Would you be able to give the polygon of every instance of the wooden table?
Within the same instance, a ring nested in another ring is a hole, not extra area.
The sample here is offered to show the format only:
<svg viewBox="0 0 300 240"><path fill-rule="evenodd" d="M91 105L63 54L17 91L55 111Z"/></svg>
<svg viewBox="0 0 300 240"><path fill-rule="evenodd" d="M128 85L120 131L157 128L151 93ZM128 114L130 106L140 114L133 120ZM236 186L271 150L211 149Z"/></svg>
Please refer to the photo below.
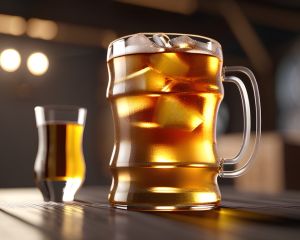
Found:
<svg viewBox="0 0 300 240"><path fill-rule="evenodd" d="M88 187L81 190L77 197L77 201L66 204L50 202L44 204L37 189L0 189L0 240L27 239L34 240L39 239L105 239L126 240L137 239L148 240L170 239L174 240L217 239L233 240L238 239L278 239L293 240L300 239L300 193L295 193L288 192L278 196L267 196L239 193L230 188L222 189L223 200L221 209L201 212L169 212L149 213L135 212L110 208L106 201L108 188L100 187Z"/></svg>

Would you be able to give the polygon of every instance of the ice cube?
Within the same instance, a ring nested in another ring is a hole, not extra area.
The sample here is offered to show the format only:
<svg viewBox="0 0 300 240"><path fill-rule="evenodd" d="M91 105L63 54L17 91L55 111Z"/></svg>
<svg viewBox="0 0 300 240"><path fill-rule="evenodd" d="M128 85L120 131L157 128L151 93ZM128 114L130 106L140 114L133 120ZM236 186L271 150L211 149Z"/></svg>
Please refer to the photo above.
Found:
<svg viewBox="0 0 300 240"><path fill-rule="evenodd" d="M212 55L217 56L220 58L222 58L222 52L220 56L220 48L216 46L210 42L206 43L198 41L197 41L195 46L194 49L198 52L204 54Z"/></svg>
<svg viewBox="0 0 300 240"><path fill-rule="evenodd" d="M128 75L132 74L147 67L148 65L149 60L147 56L143 55L126 55L128 56L123 56L115 58L112 61L112 67L114 70L114 82L120 82L126 80L128 77Z"/></svg>
<svg viewBox="0 0 300 240"><path fill-rule="evenodd" d="M161 126L163 127L178 128L182 128L192 132L196 128L203 122L203 118L199 111L193 107L189 106L181 101L177 97L173 96L162 96L158 102L156 107L154 120Z"/></svg>
<svg viewBox="0 0 300 240"><path fill-rule="evenodd" d="M178 162L178 160L176 158L176 152L173 150L177 150L172 147L160 144L156 144L156 145L151 146L151 162L162 163L167 163Z"/></svg>
<svg viewBox="0 0 300 240"><path fill-rule="evenodd" d="M184 61L175 53L174 53L166 52L168 53L163 53L153 54L150 58L150 65L158 71L166 75L173 76L179 76L184 77L184 75L188 73L189 69L189 65Z"/></svg>
<svg viewBox="0 0 300 240"><path fill-rule="evenodd" d="M164 48L170 48L173 46L170 44L170 40L168 36L164 34L160 33L159 34L155 34L153 37L154 42L159 46L160 46Z"/></svg>
<svg viewBox="0 0 300 240"><path fill-rule="evenodd" d="M222 54L219 53L220 49L220 47L214 44L210 41L206 43L207 42L203 42L195 40L186 35L183 35L172 39L171 42L172 45L177 51L181 49L184 50L193 50L198 53L208 54L212 55L216 55L221 58L222 58Z"/></svg>
<svg viewBox="0 0 300 240"><path fill-rule="evenodd" d="M162 91L165 92L191 92L195 91L194 86L194 84L192 84L189 82L185 82L181 80L182 81L175 80L171 80L163 87Z"/></svg>
<svg viewBox="0 0 300 240"><path fill-rule="evenodd" d="M113 93L115 94L119 94L131 92L136 91L161 91L165 85L165 80L164 76L150 67L147 67L143 69L133 73L127 76L123 81L115 83L114 87L113 88Z"/></svg>
<svg viewBox="0 0 300 240"><path fill-rule="evenodd" d="M145 90L150 91L159 91L164 87L165 83L165 77L161 74L149 67L149 69L142 77L143 80L145 85Z"/></svg>
<svg viewBox="0 0 300 240"><path fill-rule="evenodd" d="M155 43L154 43L147 37L143 34L141 33L139 33L132 36L127 39L126 54L135 53L146 53L157 52L159 48Z"/></svg>
<svg viewBox="0 0 300 240"><path fill-rule="evenodd" d="M196 47L197 43L196 41L189 37L185 35L183 35L172 39L171 42L173 47L177 48L181 48L185 49L188 48L192 48L192 49Z"/></svg>
<svg viewBox="0 0 300 240"><path fill-rule="evenodd" d="M152 105L153 107L153 102L148 97L144 96L131 96L129 97L124 97L116 99L116 104L117 110L119 117L127 117L140 111L142 111L151 107Z"/></svg>
<svg viewBox="0 0 300 240"><path fill-rule="evenodd" d="M130 45L143 45L150 46L154 45L152 41L143 34L142 33L138 33L133 35L127 39L127 44Z"/></svg>

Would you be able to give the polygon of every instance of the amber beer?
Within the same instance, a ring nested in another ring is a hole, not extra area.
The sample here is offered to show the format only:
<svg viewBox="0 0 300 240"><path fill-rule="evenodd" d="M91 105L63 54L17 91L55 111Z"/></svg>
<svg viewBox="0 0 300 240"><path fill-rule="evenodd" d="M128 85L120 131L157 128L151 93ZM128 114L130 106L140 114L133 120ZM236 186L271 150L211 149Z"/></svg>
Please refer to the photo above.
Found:
<svg viewBox="0 0 300 240"><path fill-rule="evenodd" d="M215 137L216 115L220 102L223 97L223 89L221 81L221 74L222 61L218 57L203 53L176 51L172 52L152 53L140 53L114 57L108 61L111 80L108 92L108 96L112 106L114 117L116 142L110 165L113 179L109 200L113 206L143 210L164 210L200 208L206 208L211 205L216 206L220 200L220 195L216 184L216 180L220 166L215 147L216 141Z"/></svg>
<svg viewBox="0 0 300 240"><path fill-rule="evenodd" d="M38 126L39 142L39 147L34 170L36 183L43 195L45 201L66 201L73 200L74 195L81 185L84 180L85 174L85 164L81 145L84 126L81 124L70 122L50 122Z"/></svg>

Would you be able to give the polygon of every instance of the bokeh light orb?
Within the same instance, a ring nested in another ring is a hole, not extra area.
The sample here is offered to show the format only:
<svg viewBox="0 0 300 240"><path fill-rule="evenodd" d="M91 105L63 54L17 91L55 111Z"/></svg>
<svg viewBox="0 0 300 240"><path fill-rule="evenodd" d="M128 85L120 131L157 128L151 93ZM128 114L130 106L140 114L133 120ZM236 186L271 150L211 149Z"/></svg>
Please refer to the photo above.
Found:
<svg viewBox="0 0 300 240"><path fill-rule="evenodd" d="M21 57L18 51L14 49L7 49L3 50L0 56L0 65L2 68L4 70L8 72L12 72L16 71L19 67L21 63Z"/></svg>
<svg viewBox="0 0 300 240"><path fill-rule="evenodd" d="M38 76L45 74L47 72L49 65L49 61L47 56L43 53L39 52L35 52L30 55L27 60L27 67L31 74Z"/></svg>

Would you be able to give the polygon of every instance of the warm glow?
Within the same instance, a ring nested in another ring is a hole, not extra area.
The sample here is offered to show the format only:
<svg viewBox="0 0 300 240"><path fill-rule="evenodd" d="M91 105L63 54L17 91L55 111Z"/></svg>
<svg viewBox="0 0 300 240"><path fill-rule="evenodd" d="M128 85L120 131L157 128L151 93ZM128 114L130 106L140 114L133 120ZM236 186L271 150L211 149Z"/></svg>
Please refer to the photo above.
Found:
<svg viewBox="0 0 300 240"><path fill-rule="evenodd" d="M135 122L131 124L134 126L144 128L155 128L159 127L159 124L151 122Z"/></svg>
<svg viewBox="0 0 300 240"><path fill-rule="evenodd" d="M199 115L198 113L198 115L194 115L190 118L189 123L192 129L194 129L198 127L203 121Z"/></svg>
<svg viewBox="0 0 300 240"><path fill-rule="evenodd" d="M194 201L200 203L205 203L216 202L217 200L217 195L213 192L197 192L199 193L194 193Z"/></svg>
<svg viewBox="0 0 300 240"><path fill-rule="evenodd" d="M175 53L171 53L167 52L168 53L160 54L154 54L150 56L150 62L152 67L158 71L166 75L173 76L184 76L189 70L190 66Z"/></svg>
<svg viewBox="0 0 300 240"><path fill-rule="evenodd" d="M179 127L187 130L192 131L198 127L203 122L203 118L201 114L198 109L189 106L180 100L180 99L173 96L162 96L157 104L155 119L154 119L160 126L165 127Z"/></svg>
<svg viewBox="0 0 300 240"><path fill-rule="evenodd" d="M161 211L168 210L173 210L177 208L173 206L156 206L155 209L158 210L163 210Z"/></svg>
<svg viewBox="0 0 300 240"><path fill-rule="evenodd" d="M157 166L152 166L153 168L166 169L170 168L174 168L177 166L171 165L155 165Z"/></svg>
<svg viewBox="0 0 300 240"><path fill-rule="evenodd" d="M164 76L157 71L150 67L146 67L142 69L130 74L126 76L124 75L126 74L121 71L116 71L116 75L115 82L113 89L114 94L123 93L129 91L134 91L145 90L150 92L151 91L159 91L163 89L166 80ZM122 67L121 59L120 61L116 61L114 62L120 64L120 69L124 68L124 66L125 62Z"/></svg>
<svg viewBox="0 0 300 240"><path fill-rule="evenodd" d="M214 121L215 115L215 111L216 103L217 99L216 99L215 95L211 94L202 94L202 96L204 96L206 100L206 105L205 103L203 111L203 115L205 119L206 120L202 123L205 125L208 125L203 128L208 130L207 131L211 132L212 131L211 127L213 126L212 124Z"/></svg>
<svg viewBox="0 0 300 240"><path fill-rule="evenodd" d="M12 16L8 15L0 14L0 32L3 33L7 34L16 35L16 36L24 34L24 33L26 30L26 22L24 18L17 16Z"/></svg>
<svg viewBox="0 0 300 240"><path fill-rule="evenodd" d="M123 181L128 182L131 180L130 176L128 172L121 172L119 175L119 182L125 182Z"/></svg>
<svg viewBox="0 0 300 240"><path fill-rule="evenodd" d="M208 66L210 73L214 73L213 74L217 73L219 65L219 59L217 57L213 57L211 56L209 57L208 58Z"/></svg>
<svg viewBox="0 0 300 240"><path fill-rule="evenodd" d="M211 84L209 84L209 88L213 90L219 90L219 86Z"/></svg>
<svg viewBox="0 0 300 240"><path fill-rule="evenodd" d="M140 70L126 76L125 78L121 79L117 79L118 82L124 80L128 80L139 76L142 75L151 70L151 67L147 67L145 68Z"/></svg>
<svg viewBox="0 0 300 240"><path fill-rule="evenodd" d="M201 159L205 158L205 162L215 163L216 159L215 160L214 144L213 146L214 138L213 140L214 136L213 134L214 130L215 116L215 112L217 104L218 99L212 94L206 93L208 94L202 94L202 95L206 100L206 104L204 105L203 112L204 119L205 119L202 124L203 124L203 135L207 137L206 138L199 141L195 142L194 147L194 149L197 149L198 158Z"/></svg>
<svg viewBox="0 0 300 240"><path fill-rule="evenodd" d="M187 43L179 43L179 48L188 48L191 46Z"/></svg>
<svg viewBox="0 0 300 240"><path fill-rule="evenodd" d="M194 164L190 164L187 166L192 167L198 168L203 167L207 167L207 165L202 163L192 163Z"/></svg>
<svg viewBox="0 0 300 240"><path fill-rule="evenodd" d="M152 187L148 189L150 190L149 191L157 193L180 193L181 191L181 189L180 188L170 187Z"/></svg>
<svg viewBox="0 0 300 240"><path fill-rule="evenodd" d="M27 61L27 66L29 70L33 75L38 75L36 76L42 75L47 71L49 66L49 62L47 56L44 54L40 52L37 52L30 55Z"/></svg>
<svg viewBox="0 0 300 240"><path fill-rule="evenodd" d="M79 124L72 124L71 122L67 122L66 129L66 134L65 153L66 159L70 159L71 161L66 162L68 163L66 167L66 176L76 178L84 178L85 172L85 162L81 146L82 144L82 140L84 128L84 126ZM54 177L55 175L57 173L54 173Z"/></svg>
<svg viewBox="0 0 300 240"><path fill-rule="evenodd" d="M28 20L28 24L27 33L30 37L43 39L48 40L50 40L56 37L58 31L58 27L56 23L52 21L33 18Z"/></svg>
<svg viewBox="0 0 300 240"><path fill-rule="evenodd" d="M209 210L213 208L212 206L208 205L200 205L198 206L191 206L190 209L198 211L200 210L201 211L205 210Z"/></svg>
<svg viewBox="0 0 300 240"><path fill-rule="evenodd" d="M117 99L116 103L117 105L117 109L119 117L126 117L130 115L145 109L150 107L153 103L152 102L148 97L138 96L132 96L134 97L130 97Z"/></svg>
<svg viewBox="0 0 300 240"><path fill-rule="evenodd" d="M176 156L173 150L173 148L161 145L156 145L152 147L151 152L152 159L150 160L153 162L161 163L176 162Z"/></svg>
<svg viewBox="0 0 300 240"><path fill-rule="evenodd" d="M0 64L3 69L4 70L8 72L12 72L16 71L19 67L21 63L21 57L19 53L19 52L14 49L7 49L3 51L0 56Z"/></svg>
<svg viewBox="0 0 300 240"><path fill-rule="evenodd" d="M213 147L213 143L210 141L206 139L202 139L201 141L196 141L194 144L194 152L197 153L198 157L198 159L205 159L205 162L215 163L215 156Z"/></svg>

